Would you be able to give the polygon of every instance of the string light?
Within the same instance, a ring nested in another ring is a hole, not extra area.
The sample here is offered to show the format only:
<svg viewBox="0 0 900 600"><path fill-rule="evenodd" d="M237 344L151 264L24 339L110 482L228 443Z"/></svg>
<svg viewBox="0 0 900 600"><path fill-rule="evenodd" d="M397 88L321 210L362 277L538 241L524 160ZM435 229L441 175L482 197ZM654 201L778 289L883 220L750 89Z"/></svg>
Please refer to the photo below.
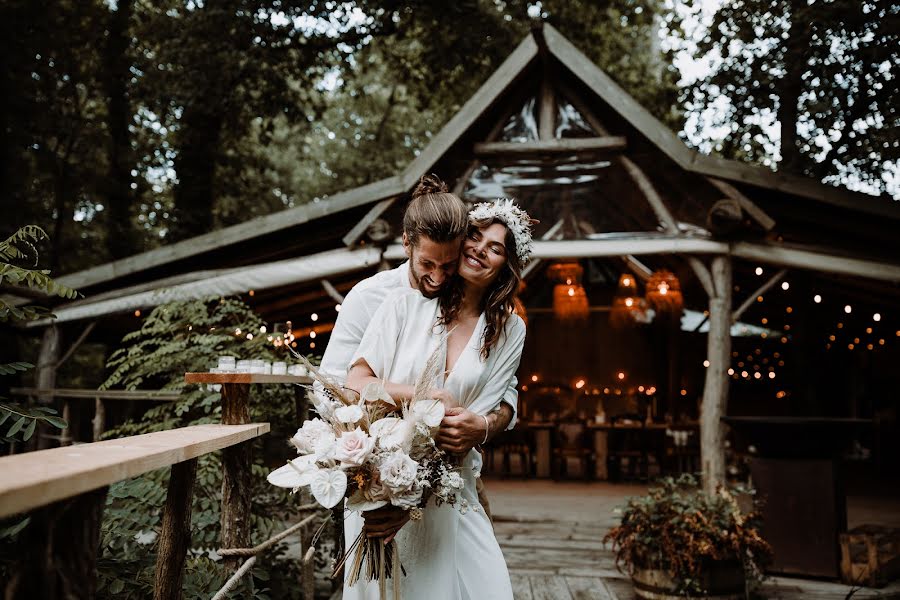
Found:
<svg viewBox="0 0 900 600"><path fill-rule="evenodd" d="M850 314L852 311L852 307L849 305L845 305L844 310L844 311L846 314Z"/></svg>
<svg viewBox="0 0 900 600"><path fill-rule="evenodd" d="M757 267L755 270L755 274L760 277L763 273L763 271L762 267Z"/></svg>
<svg viewBox="0 0 900 600"><path fill-rule="evenodd" d="M681 396L686 396L687 394L687 390L682 388L680 392Z"/></svg>
<svg viewBox="0 0 900 600"><path fill-rule="evenodd" d="M754 378L757 379L761 379L762 376L760 372L759 373L758 371L754 373Z"/></svg>
<svg viewBox="0 0 900 600"><path fill-rule="evenodd" d="M788 306L787 308L786 306L786 312L789 314L793 312L793 311L792 307Z"/></svg>
<svg viewBox="0 0 900 600"><path fill-rule="evenodd" d="M741 372L741 376L744 378L748 378L749 377L749 373L745 370Z"/></svg>
<svg viewBox="0 0 900 600"><path fill-rule="evenodd" d="M866 345L868 350L872 350L874 349L874 345L870 343Z"/></svg>
<svg viewBox="0 0 900 600"><path fill-rule="evenodd" d="M854 345L855 344L851 343L847 345L849 350L853 350L854 349Z"/></svg>
<svg viewBox="0 0 900 600"><path fill-rule="evenodd" d="M251 289L251 290L248 291L248 295L252 297L255 295L255 291Z"/></svg>
<svg viewBox="0 0 900 600"><path fill-rule="evenodd" d="M312 339L315 339L317 334L316 333L315 331L310 331L309 337Z"/></svg>
<svg viewBox="0 0 900 600"><path fill-rule="evenodd" d="M838 322L837 324L837 328L840 329L844 328L843 327L843 323L842 322Z"/></svg>
<svg viewBox="0 0 900 600"><path fill-rule="evenodd" d="M881 319L881 317L880 313L875 313L873 316L873 320L878 323Z"/></svg>
<svg viewBox="0 0 900 600"><path fill-rule="evenodd" d="M821 303L822 299L821 295L817 294L813 297L814 302L818 304Z"/></svg>
<svg viewBox="0 0 900 600"><path fill-rule="evenodd" d="M776 376L775 372L774 371L770 371L768 375L768 376L770 379L774 379Z"/></svg>
<svg viewBox="0 0 900 600"><path fill-rule="evenodd" d="M313 349L317 346L316 345L315 342L311 342L310 344L310 348Z"/></svg>
<svg viewBox="0 0 900 600"><path fill-rule="evenodd" d="M582 379L581 379L577 381L575 385L576 389L582 389L585 385L585 381Z"/></svg>
<svg viewBox="0 0 900 600"><path fill-rule="evenodd" d="M885 344L885 340L883 338L878 340L879 345L883 345L882 346Z"/></svg>
<svg viewBox="0 0 900 600"><path fill-rule="evenodd" d="M141 311L139 310L135 310L134 313L135 317L140 317L141 315Z"/></svg>
<svg viewBox="0 0 900 600"><path fill-rule="evenodd" d="M733 368L729 368L727 372L728 372L728 375L733 375L735 374L735 370Z"/></svg>
<svg viewBox="0 0 900 600"><path fill-rule="evenodd" d="M251 333L246 334L246 340L252 340L253 338L253 334Z"/></svg>
<svg viewBox="0 0 900 600"><path fill-rule="evenodd" d="M341 308L341 304L336 304L335 307L336 312L340 312Z"/></svg>
<svg viewBox="0 0 900 600"><path fill-rule="evenodd" d="M783 290L787 291L789 289L790 285L787 281L783 281L781 286Z"/></svg>
<svg viewBox="0 0 900 600"><path fill-rule="evenodd" d="M260 333L266 333L267 331L267 329L265 325L264 325L259 328Z"/></svg>
<svg viewBox="0 0 900 600"><path fill-rule="evenodd" d="M764 317L764 318L761 319L761 323L764 325L766 325L768 323L768 319Z"/></svg>
<svg viewBox="0 0 900 600"><path fill-rule="evenodd" d="M867 334L871 334L873 330L871 329L873 328L869 327L865 329Z"/></svg>
<svg viewBox="0 0 900 600"><path fill-rule="evenodd" d="M763 302L763 298L764 299L762 295L759 295L757 298L757 302Z"/></svg>
<svg viewBox="0 0 900 600"><path fill-rule="evenodd" d="M621 381L625 379L625 373L620 371L620 372L617 373L617 379Z"/></svg>
<svg viewBox="0 0 900 600"><path fill-rule="evenodd" d="M317 313L312 313L310 318L311 318L312 321L316 321L318 320L318 316Z"/></svg>
<svg viewBox="0 0 900 600"><path fill-rule="evenodd" d="M710 365L710 361L708 360L704 360L703 362L703 366L708 368Z"/></svg>

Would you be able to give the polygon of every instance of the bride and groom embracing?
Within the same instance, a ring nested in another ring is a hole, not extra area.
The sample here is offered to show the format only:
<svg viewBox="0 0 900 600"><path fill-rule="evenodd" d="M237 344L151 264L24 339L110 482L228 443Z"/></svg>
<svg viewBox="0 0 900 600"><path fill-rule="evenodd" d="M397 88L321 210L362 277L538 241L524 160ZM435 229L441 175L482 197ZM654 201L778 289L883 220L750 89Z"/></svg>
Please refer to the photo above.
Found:
<svg viewBox="0 0 900 600"><path fill-rule="evenodd" d="M397 400L412 398L415 380L436 348L444 360L444 375L429 395L448 407L435 440L440 448L459 457L459 474L464 482L458 506L428 504L421 519L410 520L410 511L390 506L361 514L345 510L345 539L348 548L364 529L369 538L397 539L404 574L399 586L404 599L512 599L512 591L507 568L492 527L480 480L481 456L475 448L512 424L517 404L516 375L525 339L525 322L513 311L522 271L532 249L530 217L508 199L475 205L471 210L436 177L427 175L419 181L403 220L403 244L409 260L393 270L381 272L357 284L345 298L319 370L358 393L373 381L383 382L388 393ZM344 600L379 598L379 582L362 579L350 586L345 577Z"/></svg>

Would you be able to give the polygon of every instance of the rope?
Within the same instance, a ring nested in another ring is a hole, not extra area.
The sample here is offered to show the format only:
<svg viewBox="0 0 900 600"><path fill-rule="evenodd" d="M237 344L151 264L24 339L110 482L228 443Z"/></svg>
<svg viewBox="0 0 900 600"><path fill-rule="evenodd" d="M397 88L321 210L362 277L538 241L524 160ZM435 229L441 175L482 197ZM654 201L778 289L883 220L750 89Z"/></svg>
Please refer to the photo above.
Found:
<svg viewBox="0 0 900 600"><path fill-rule="evenodd" d="M318 513L313 513L294 525L258 545L251 548L221 549L217 552L221 556L247 556L249 557L226 582L224 586L213 596L212 600L224 600L229 592L233 591L239 581L255 564L258 554L266 550L293 533L302 528L318 516ZM311 560L315 549L311 544L302 560L307 563ZM299 507L300 511L309 510L318 507L317 502Z"/></svg>
<svg viewBox="0 0 900 600"><path fill-rule="evenodd" d="M217 593L213 596L212 600L224 600L229 592L233 591L238 582L250 569L256 561L256 556L252 556L244 562L241 566Z"/></svg>
<svg viewBox="0 0 900 600"><path fill-rule="evenodd" d="M221 549L217 553L222 556L253 556L266 550L281 540L303 527L319 515L313 513L296 524L258 545L251 548Z"/></svg>

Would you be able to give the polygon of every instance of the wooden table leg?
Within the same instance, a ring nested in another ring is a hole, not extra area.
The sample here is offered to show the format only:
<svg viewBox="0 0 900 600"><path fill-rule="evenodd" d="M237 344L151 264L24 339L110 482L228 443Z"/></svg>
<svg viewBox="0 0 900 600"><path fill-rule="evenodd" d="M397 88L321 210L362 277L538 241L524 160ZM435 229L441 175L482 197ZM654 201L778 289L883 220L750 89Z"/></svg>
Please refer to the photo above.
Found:
<svg viewBox="0 0 900 600"><path fill-rule="evenodd" d="M197 458L172 465L158 546L154 585L154 600L180 600L182 595L183 568L191 543L191 520L193 491L197 467Z"/></svg>
<svg viewBox="0 0 900 600"><path fill-rule="evenodd" d="M250 546L251 466L251 441L247 441L222 450L223 472L221 521L222 533L222 548L242 548ZM222 384L222 423L228 425L249 423L249 384ZM225 557L224 564L227 572L231 573L239 567L244 559L240 557Z"/></svg>
<svg viewBox="0 0 900 600"><path fill-rule="evenodd" d="M540 478L549 478L551 474L551 458L550 429L546 428L539 428L535 433L537 472L536 476Z"/></svg>
<svg viewBox="0 0 900 600"><path fill-rule="evenodd" d="M595 467L595 475L598 480L608 480L609 477L607 465L608 451L608 433L601 429L595 429L594 433Z"/></svg>

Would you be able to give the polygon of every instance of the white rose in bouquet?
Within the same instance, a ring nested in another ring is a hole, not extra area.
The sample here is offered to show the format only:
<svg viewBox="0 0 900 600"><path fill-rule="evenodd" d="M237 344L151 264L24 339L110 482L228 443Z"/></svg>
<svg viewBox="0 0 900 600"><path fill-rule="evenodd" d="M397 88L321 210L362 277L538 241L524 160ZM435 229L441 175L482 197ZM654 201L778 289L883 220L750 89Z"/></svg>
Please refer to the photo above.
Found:
<svg viewBox="0 0 900 600"><path fill-rule="evenodd" d="M338 439L334 456L336 460L340 461L342 467L357 467L362 465L371 454L375 446L376 440L358 427L354 431L342 433L340 438Z"/></svg>
<svg viewBox="0 0 900 600"><path fill-rule="evenodd" d="M363 409L358 405L354 404L352 405L342 406L334 410L334 414L335 418L342 423L353 424L359 422L363 416Z"/></svg>
<svg viewBox="0 0 900 600"><path fill-rule="evenodd" d="M399 450L397 450L384 457L379 467L380 479L383 485L387 487L392 496L408 490L416 481L418 463L411 458L405 453Z"/></svg>
<svg viewBox="0 0 900 600"><path fill-rule="evenodd" d="M407 509L411 509L417 507L421 499L423 491L422 487L418 485L414 485L406 490L391 494L391 504L400 508Z"/></svg>
<svg viewBox="0 0 900 600"><path fill-rule="evenodd" d="M403 419L395 417L386 417L373 422L369 429L371 435L377 439L380 446L385 449L399 448L405 451L409 450L415 431L415 422L412 420Z"/></svg>
<svg viewBox="0 0 900 600"><path fill-rule="evenodd" d="M438 400L422 400L415 402L412 406L413 414L431 428L438 427L445 416L445 408L442 402Z"/></svg>
<svg viewBox="0 0 900 600"><path fill-rule="evenodd" d="M316 441L313 450L317 461L324 462L335 460L335 453L337 449L337 437L330 431L328 435L322 434Z"/></svg>
<svg viewBox="0 0 900 600"><path fill-rule="evenodd" d="M298 452L305 454L313 453L317 444L322 437L334 437L332 427L324 421L318 418L314 418L304 422L302 426L291 439L292 444L297 448Z"/></svg>

